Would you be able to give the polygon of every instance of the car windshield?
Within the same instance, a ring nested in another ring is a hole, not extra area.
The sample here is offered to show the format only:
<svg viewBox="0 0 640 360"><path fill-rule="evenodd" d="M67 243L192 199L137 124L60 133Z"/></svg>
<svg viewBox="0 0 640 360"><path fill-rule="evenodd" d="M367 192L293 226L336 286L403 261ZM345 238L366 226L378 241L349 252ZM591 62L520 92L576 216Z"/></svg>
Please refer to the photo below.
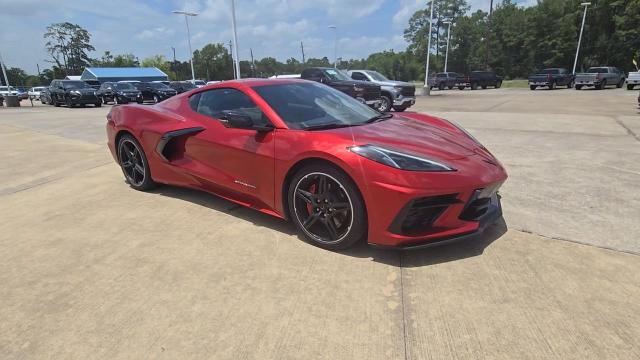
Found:
<svg viewBox="0 0 640 360"><path fill-rule="evenodd" d="M197 85L205 85L206 83L202 80L196 80L195 83Z"/></svg>
<svg viewBox="0 0 640 360"><path fill-rule="evenodd" d="M287 84L266 85L254 87L255 91L271 106L287 125L291 129L299 129L318 128L324 126L353 126L363 124L381 114L366 105L335 89L316 83L291 83Z"/></svg>
<svg viewBox="0 0 640 360"><path fill-rule="evenodd" d="M7 88L7 86L0 86L0 91L8 91ZM10 87L11 92L12 91L15 91L15 88L14 87Z"/></svg>
<svg viewBox="0 0 640 360"><path fill-rule="evenodd" d="M607 73L607 69L605 68L589 68L587 71L587 73Z"/></svg>
<svg viewBox="0 0 640 360"><path fill-rule="evenodd" d="M157 83L151 82L153 83L148 83L149 87L153 89L162 90L171 90L171 88L163 83Z"/></svg>
<svg viewBox="0 0 640 360"><path fill-rule="evenodd" d="M119 90L136 90L136 88L130 83L116 83L115 85L114 83L114 87Z"/></svg>
<svg viewBox="0 0 640 360"><path fill-rule="evenodd" d="M193 89L198 87L194 84L188 81L186 82L181 83L181 86L186 89Z"/></svg>
<svg viewBox="0 0 640 360"><path fill-rule="evenodd" d="M348 76L342 72L336 69L324 69L323 71L326 75L328 77L333 80L351 81L352 79Z"/></svg>
<svg viewBox="0 0 640 360"><path fill-rule="evenodd" d="M391 81L383 75L376 71L375 71L370 70L366 72L375 80L378 81Z"/></svg>
<svg viewBox="0 0 640 360"><path fill-rule="evenodd" d="M63 82L63 87L66 89L83 89L89 87L84 81L65 81L67 82Z"/></svg>
<svg viewBox="0 0 640 360"><path fill-rule="evenodd" d="M559 74L559 69L545 69L540 72L543 74Z"/></svg>

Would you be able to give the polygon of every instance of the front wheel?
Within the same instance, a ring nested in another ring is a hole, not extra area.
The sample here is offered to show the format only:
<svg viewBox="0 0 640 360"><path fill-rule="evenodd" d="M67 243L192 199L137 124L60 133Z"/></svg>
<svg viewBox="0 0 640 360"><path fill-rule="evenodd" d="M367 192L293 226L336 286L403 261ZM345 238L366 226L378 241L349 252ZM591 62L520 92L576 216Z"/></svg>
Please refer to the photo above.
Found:
<svg viewBox="0 0 640 360"><path fill-rule="evenodd" d="M604 80L596 87L598 90L602 90L605 89L607 85L607 81L605 80Z"/></svg>
<svg viewBox="0 0 640 360"><path fill-rule="evenodd" d="M137 140L132 135L126 134L120 138L118 145L118 160L126 180L132 188L142 191L150 190L157 185L151 178L149 165L145 154Z"/></svg>
<svg viewBox="0 0 640 360"><path fill-rule="evenodd" d="M316 246L332 250L345 249L364 239L367 231L367 215L363 200L357 188L351 179L339 169L326 164L313 164L300 169L293 178L287 193L290 217L305 239Z"/></svg>
<svg viewBox="0 0 640 360"><path fill-rule="evenodd" d="M530 90L536 90L537 86L533 85L528 86L530 87Z"/></svg>
<svg viewBox="0 0 640 360"><path fill-rule="evenodd" d="M160 102L160 100L158 96L156 95L154 95L153 98L154 103L156 103Z"/></svg>
<svg viewBox="0 0 640 360"><path fill-rule="evenodd" d="M571 81L567 84L567 88L570 89L574 87L574 83L575 82Z"/></svg>
<svg viewBox="0 0 640 360"><path fill-rule="evenodd" d="M623 77L617 85L616 83L616 87L618 88L621 88L624 84L625 80Z"/></svg>
<svg viewBox="0 0 640 360"><path fill-rule="evenodd" d="M380 99L380 104L378 108L379 111L382 112L389 112L391 109L392 105L392 101L390 97L386 95L382 95Z"/></svg>
<svg viewBox="0 0 640 360"><path fill-rule="evenodd" d="M98 101L100 102L96 102L95 105L94 103L95 107L101 107L102 106L102 102Z"/></svg>
<svg viewBox="0 0 640 360"><path fill-rule="evenodd" d="M583 86L584 85L575 85L575 89L577 90L581 90Z"/></svg>
<svg viewBox="0 0 640 360"><path fill-rule="evenodd" d="M445 85L444 83L440 83L438 86L439 91L440 90L444 90L445 89Z"/></svg>
<svg viewBox="0 0 640 360"><path fill-rule="evenodd" d="M550 90L554 90L556 86L555 82L552 81L549 85L548 89Z"/></svg>
<svg viewBox="0 0 640 360"><path fill-rule="evenodd" d="M464 90L466 88L463 86L458 86L459 91L460 90Z"/></svg>
<svg viewBox="0 0 640 360"><path fill-rule="evenodd" d="M627 84L627 90L632 90L634 89L634 85L632 84Z"/></svg>
<svg viewBox="0 0 640 360"><path fill-rule="evenodd" d="M495 86L496 89L500 88L502 84L502 81L498 81Z"/></svg>
<svg viewBox="0 0 640 360"><path fill-rule="evenodd" d="M478 84L476 83L472 83L471 86L471 90L477 90L478 86Z"/></svg>

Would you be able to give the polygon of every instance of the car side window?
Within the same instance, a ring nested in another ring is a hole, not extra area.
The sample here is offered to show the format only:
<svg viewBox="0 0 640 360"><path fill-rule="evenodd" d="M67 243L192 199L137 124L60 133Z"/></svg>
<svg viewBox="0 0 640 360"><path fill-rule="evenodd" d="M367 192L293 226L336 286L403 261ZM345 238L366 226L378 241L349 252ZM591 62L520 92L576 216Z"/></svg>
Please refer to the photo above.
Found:
<svg viewBox="0 0 640 360"><path fill-rule="evenodd" d="M254 102L245 94L239 90L227 88L219 88L206 91L199 93L199 99L193 99L196 96L192 96L193 101L197 101L196 112L217 119L223 117L223 111L235 111L249 116L255 125L264 126L270 123L268 119Z"/></svg>
<svg viewBox="0 0 640 360"><path fill-rule="evenodd" d="M355 80L368 81L368 78L363 74L359 72L353 72L351 76L351 78Z"/></svg>

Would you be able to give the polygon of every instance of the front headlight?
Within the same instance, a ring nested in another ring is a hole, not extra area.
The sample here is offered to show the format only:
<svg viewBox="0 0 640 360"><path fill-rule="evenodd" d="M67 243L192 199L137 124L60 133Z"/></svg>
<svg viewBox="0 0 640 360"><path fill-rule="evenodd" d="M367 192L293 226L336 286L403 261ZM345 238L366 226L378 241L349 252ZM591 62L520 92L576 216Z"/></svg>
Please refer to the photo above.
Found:
<svg viewBox="0 0 640 360"><path fill-rule="evenodd" d="M359 92L360 92L364 91L364 87L360 85L354 85L353 87L354 91Z"/></svg>
<svg viewBox="0 0 640 360"><path fill-rule="evenodd" d="M348 147L350 151L366 158L388 166L403 170L416 171L441 172L446 171L456 171L456 169L437 161L432 160L383 148L373 145L367 145Z"/></svg>
<svg viewBox="0 0 640 360"><path fill-rule="evenodd" d="M81 92L79 91L74 90L70 91L70 94L73 95L77 96L81 96Z"/></svg>
<svg viewBox="0 0 640 360"><path fill-rule="evenodd" d="M395 86L392 88L396 91L402 91L403 87L401 86Z"/></svg>

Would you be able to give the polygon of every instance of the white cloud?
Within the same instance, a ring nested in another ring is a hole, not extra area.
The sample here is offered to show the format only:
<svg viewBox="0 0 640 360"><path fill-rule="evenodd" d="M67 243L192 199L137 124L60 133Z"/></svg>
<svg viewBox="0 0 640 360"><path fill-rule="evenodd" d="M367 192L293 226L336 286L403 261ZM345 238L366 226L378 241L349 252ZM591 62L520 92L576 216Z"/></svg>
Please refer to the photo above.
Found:
<svg viewBox="0 0 640 360"><path fill-rule="evenodd" d="M400 7L398 11L394 15L392 19L394 24L398 26L407 26L409 20L416 10L426 7L426 2L423 0L400 0Z"/></svg>

